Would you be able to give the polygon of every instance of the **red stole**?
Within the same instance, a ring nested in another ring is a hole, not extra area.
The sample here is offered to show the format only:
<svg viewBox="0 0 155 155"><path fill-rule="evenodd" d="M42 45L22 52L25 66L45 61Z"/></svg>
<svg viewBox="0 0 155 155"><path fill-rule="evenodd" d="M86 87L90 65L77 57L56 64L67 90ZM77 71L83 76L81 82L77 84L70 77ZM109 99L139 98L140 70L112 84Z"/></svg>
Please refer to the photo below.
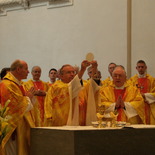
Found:
<svg viewBox="0 0 155 155"><path fill-rule="evenodd" d="M124 99L125 89L126 91L125 87L124 89L114 89L115 99L116 102L118 98L121 94L122 98L123 99ZM123 109L122 108L118 108L117 110L118 112L117 121L122 121L122 115Z"/></svg>
<svg viewBox="0 0 155 155"><path fill-rule="evenodd" d="M148 91L148 79L146 78L138 78L138 88L140 88L140 92L143 93L147 93Z"/></svg>
<svg viewBox="0 0 155 155"><path fill-rule="evenodd" d="M44 120L44 96L37 96L37 98L39 102L38 107L40 112L40 116L42 121ZM43 90L44 92L44 85L42 81L33 81L34 86L36 90Z"/></svg>
<svg viewBox="0 0 155 155"><path fill-rule="evenodd" d="M41 89L39 90L44 90L44 86L42 82L40 81L33 81L35 89L37 90Z"/></svg>
<svg viewBox="0 0 155 155"><path fill-rule="evenodd" d="M24 97L25 95L26 97L26 93L22 85L18 85L18 86L20 89Z"/></svg>

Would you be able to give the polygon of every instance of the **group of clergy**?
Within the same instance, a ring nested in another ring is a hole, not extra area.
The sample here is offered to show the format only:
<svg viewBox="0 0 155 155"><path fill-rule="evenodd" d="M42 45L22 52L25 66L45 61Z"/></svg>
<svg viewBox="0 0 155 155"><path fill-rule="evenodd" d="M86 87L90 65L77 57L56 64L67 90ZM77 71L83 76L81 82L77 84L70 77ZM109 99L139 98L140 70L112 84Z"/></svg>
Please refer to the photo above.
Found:
<svg viewBox="0 0 155 155"><path fill-rule="evenodd" d="M75 72L75 68L70 65L65 65L60 69L59 74L60 79L51 84L44 82L40 80L41 73L41 69L38 65L32 68L32 73L33 79L28 81L23 84L27 90L34 86L36 90L36 96L34 107L32 110L36 126L51 126L74 125L91 125L91 122L97 120L96 114L97 110L100 105L104 105L105 109L105 113L114 112L118 112L117 121L128 122L132 124L155 124L155 112L154 108L155 104L155 78L147 74L147 66L144 60L139 60L136 65L137 73L136 75L127 80L126 72L123 66L112 63L109 64L108 69L110 75L106 80L101 80L101 75L97 68L97 62L95 61L90 62L86 61L82 62L80 70ZM90 79L82 80L82 76L86 69ZM55 73L56 77L56 71L52 71Z"/></svg>
<svg viewBox="0 0 155 155"><path fill-rule="evenodd" d="M117 112L117 121L128 122L132 124L155 124L155 78L147 74L147 66L144 60L138 60L136 67L138 73L129 79L127 79L126 71L123 66L112 63L109 64L108 68L110 75L107 79L101 81L101 75L97 68L98 66L97 61L92 61L90 62L86 60L82 61L79 71L69 64L63 65L59 71L59 79L55 81L57 74L57 70L52 68L49 72L49 77L52 76L53 80L52 82L45 82L40 79L41 75L41 68L38 66L33 66L31 73L33 78L25 82L21 79L26 79L29 72L27 63L21 60L17 60L11 64L11 69L3 78L0 85L0 99L2 107L8 99L10 100L8 113L13 117L11 124L12 131L11 129L8 137L4 138L1 148L3 154L9 155L4 147L10 140L10 136L16 131L17 136L22 133L17 133L23 131L23 138L18 138L18 144L20 140L24 143L24 139L27 139L29 145L29 132L28 127L60 126L69 125L75 126L82 125L80 126L91 125L91 122L97 120L96 114L100 106L104 106L105 113ZM28 155L27 151L23 148L21 142L20 149L16 152L21 152L17 154ZM82 77L86 70L90 78L84 81Z"/></svg>

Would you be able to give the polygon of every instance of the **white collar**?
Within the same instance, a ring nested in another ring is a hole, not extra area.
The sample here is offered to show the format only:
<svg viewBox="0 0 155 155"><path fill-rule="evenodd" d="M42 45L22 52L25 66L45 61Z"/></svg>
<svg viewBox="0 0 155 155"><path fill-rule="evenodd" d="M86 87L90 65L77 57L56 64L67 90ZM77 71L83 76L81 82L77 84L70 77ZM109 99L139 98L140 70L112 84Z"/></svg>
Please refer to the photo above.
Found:
<svg viewBox="0 0 155 155"><path fill-rule="evenodd" d="M145 78L146 76L146 72L142 75L141 76L138 72L138 77L141 78Z"/></svg>
<svg viewBox="0 0 155 155"><path fill-rule="evenodd" d="M122 89L123 90L124 89L124 85L120 87L115 86L115 89Z"/></svg>
<svg viewBox="0 0 155 155"><path fill-rule="evenodd" d="M33 80L32 78L32 81L37 82L41 81L39 80Z"/></svg>

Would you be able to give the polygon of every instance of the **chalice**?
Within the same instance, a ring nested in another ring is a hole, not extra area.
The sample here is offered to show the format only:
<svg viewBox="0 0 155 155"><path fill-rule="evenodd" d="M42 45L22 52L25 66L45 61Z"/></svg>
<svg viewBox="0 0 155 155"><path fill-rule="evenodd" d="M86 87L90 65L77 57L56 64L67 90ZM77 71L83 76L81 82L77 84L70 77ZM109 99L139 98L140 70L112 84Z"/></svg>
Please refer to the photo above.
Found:
<svg viewBox="0 0 155 155"><path fill-rule="evenodd" d="M102 124L104 116L105 108L105 106L104 105L100 105L98 106L97 115L96 113L98 120L98 128L103 128L103 124Z"/></svg>

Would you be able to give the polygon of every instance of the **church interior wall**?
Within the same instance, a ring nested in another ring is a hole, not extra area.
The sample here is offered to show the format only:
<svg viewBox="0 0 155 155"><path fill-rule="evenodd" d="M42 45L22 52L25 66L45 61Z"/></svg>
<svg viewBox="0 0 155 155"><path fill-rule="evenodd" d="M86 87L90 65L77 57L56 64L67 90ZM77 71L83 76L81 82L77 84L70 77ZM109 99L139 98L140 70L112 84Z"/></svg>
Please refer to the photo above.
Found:
<svg viewBox="0 0 155 155"><path fill-rule="evenodd" d="M0 68L7 67L16 59L23 59L28 63L30 71L33 66L38 65L42 68L42 75L41 79L48 82L48 71L52 68L59 69L63 64L68 64L80 66L81 61L84 60L87 53L91 51L98 62L98 67L102 74L102 79L105 79L108 75L107 67L110 62L123 65L126 69L127 65L127 0L85 0L74 0L73 5L69 6L50 9L47 9L47 6L43 6L22 10L18 10L7 12L7 16L0 16ZM153 8L154 1L148 0L148 3L144 0L135 0L134 3L132 18L132 39L132 64L131 69L133 74L135 70L135 62L139 59L145 59L148 64L149 71L152 69L151 73L155 75L155 69L153 72L153 51L155 47L153 43L155 42L155 35L153 31L154 20L152 16L155 12ZM142 4L142 1L149 5L145 6L141 4L143 7L138 6L138 2ZM83 79L87 79L87 74L85 74ZM30 73L27 79L31 78ZM146 12L142 11L146 8ZM152 17L151 20L147 17Z"/></svg>

